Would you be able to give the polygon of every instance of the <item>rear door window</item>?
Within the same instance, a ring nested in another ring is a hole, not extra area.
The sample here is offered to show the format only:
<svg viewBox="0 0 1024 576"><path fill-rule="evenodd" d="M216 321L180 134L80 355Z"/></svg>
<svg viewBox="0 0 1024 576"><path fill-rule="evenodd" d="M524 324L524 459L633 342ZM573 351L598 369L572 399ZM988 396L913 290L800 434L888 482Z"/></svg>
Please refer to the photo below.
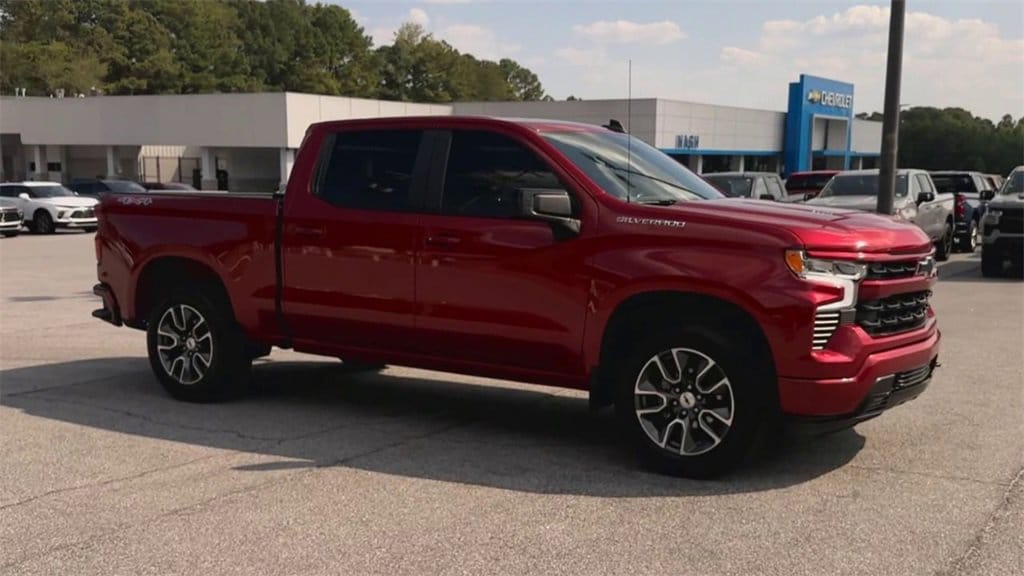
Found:
<svg viewBox="0 0 1024 576"><path fill-rule="evenodd" d="M423 130L369 130L340 132L327 139L314 195L335 206L369 210L392 211L409 211L412 207L411 193L413 188L414 176L424 169L416 169L423 161L419 160Z"/></svg>
<svg viewBox="0 0 1024 576"><path fill-rule="evenodd" d="M754 183L752 195L751 197L755 199L761 199L762 196L768 194L768 190L765 184L764 178L759 177L754 179Z"/></svg>
<svg viewBox="0 0 1024 576"><path fill-rule="evenodd" d="M780 185L778 178L774 177L767 177L766 180L767 187L769 192L776 200L780 200L784 198L784 194Z"/></svg>

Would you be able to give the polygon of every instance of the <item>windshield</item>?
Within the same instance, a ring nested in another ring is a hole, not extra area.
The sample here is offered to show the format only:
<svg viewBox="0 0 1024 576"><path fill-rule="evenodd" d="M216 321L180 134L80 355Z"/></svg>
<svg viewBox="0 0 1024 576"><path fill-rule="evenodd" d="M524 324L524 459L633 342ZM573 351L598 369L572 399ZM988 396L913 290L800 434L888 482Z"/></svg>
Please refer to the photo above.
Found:
<svg viewBox="0 0 1024 576"><path fill-rule="evenodd" d="M703 177L727 196L736 197L750 197L753 183L753 179L749 177L737 176L720 176L711 174Z"/></svg>
<svg viewBox="0 0 1024 576"><path fill-rule="evenodd" d="M875 174L842 174L834 176L820 194L821 197L842 196L877 196L879 175ZM901 197L907 195L907 174L901 174L897 176L896 189L896 196Z"/></svg>
<svg viewBox="0 0 1024 576"><path fill-rule="evenodd" d="M971 192L977 192L974 180L969 174L932 174L932 178L937 192L942 193Z"/></svg>
<svg viewBox="0 0 1024 576"><path fill-rule="evenodd" d="M807 174L805 175L791 175L785 183L787 191L802 190L820 190L825 187L832 177L832 174Z"/></svg>
<svg viewBox="0 0 1024 576"><path fill-rule="evenodd" d="M637 138L631 138L624 133L609 132L558 132L548 133L543 136L606 192L620 199L628 200L636 203L667 204L683 201L722 198L722 194L709 184L673 159Z"/></svg>
<svg viewBox="0 0 1024 576"><path fill-rule="evenodd" d="M1000 191L1000 195L1009 195L1024 194L1024 170L1014 170L1004 183Z"/></svg>
<svg viewBox="0 0 1024 576"><path fill-rule="evenodd" d="M46 198L69 197L77 196L76 193L60 185L51 185L47 186L31 186L27 187L30 197L35 198Z"/></svg>
<svg viewBox="0 0 1024 576"><path fill-rule="evenodd" d="M135 182L116 180L107 180L103 182L112 192L119 193L133 193L146 192L145 188Z"/></svg>

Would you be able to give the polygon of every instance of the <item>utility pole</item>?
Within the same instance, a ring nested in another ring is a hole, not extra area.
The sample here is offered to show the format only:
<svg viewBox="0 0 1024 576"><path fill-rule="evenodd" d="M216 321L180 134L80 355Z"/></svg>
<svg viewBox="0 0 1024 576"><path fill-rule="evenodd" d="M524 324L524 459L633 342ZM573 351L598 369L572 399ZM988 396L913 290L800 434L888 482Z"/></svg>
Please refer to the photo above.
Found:
<svg viewBox="0 0 1024 576"><path fill-rule="evenodd" d="M883 120L877 208L877 213L891 215L893 212L896 182L899 120L900 112L900 96L905 8L906 0L891 0L890 19Z"/></svg>

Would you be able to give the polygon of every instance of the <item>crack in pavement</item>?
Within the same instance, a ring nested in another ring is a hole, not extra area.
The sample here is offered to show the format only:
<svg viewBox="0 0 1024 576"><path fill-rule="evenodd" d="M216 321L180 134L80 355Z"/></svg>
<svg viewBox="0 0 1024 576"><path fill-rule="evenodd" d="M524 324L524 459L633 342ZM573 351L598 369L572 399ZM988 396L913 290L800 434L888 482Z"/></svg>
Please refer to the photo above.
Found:
<svg viewBox="0 0 1024 576"><path fill-rule="evenodd" d="M122 377L126 374L116 374L84 380L71 382L63 384L5 394L0 393L0 405L3 405L3 398L11 398L24 396L54 390L72 387L87 384L93 384Z"/></svg>
<svg viewBox="0 0 1024 576"><path fill-rule="evenodd" d="M53 547L34 555L16 560L0 566L4 570L16 567L61 551L77 547L86 548L100 540L131 529L150 525L169 517L178 516L217 501L243 494L255 492L265 488L280 484L299 476L311 474L323 469L342 465L364 457L370 456L436 435L442 434L456 428L472 424L475 420L469 419L439 427L420 434L370 449L335 461L324 465L315 465L311 468L284 474L280 477L218 495L171 510L143 520L114 528L83 540Z"/></svg>
<svg viewBox="0 0 1024 576"><path fill-rule="evenodd" d="M1008 482L985 480L963 476L959 476L924 472L880 466L873 466L858 464L847 464L850 468L869 471L883 472L887 472L900 475L907 475L946 480L968 482L990 486L1011 486L1015 479Z"/></svg>
<svg viewBox="0 0 1024 576"><path fill-rule="evenodd" d="M979 553L986 536L992 531L999 516L1010 504L1014 490L1024 479L1024 467L1021 467L1009 485L998 505L992 512L984 524L970 541L963 553L952 562L948 569L938 571L935 576L942 576L960 574L971 559Z"/></svg>

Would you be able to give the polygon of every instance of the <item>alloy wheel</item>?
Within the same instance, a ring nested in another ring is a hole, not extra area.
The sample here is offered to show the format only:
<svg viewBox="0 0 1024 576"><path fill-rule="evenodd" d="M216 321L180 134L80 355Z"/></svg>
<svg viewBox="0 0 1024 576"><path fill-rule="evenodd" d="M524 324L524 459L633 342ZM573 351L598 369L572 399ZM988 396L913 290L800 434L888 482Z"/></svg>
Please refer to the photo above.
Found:
<svg viewBox="0 0 1024 576"><path fill-rule="evenodd" d="M733 389L729 379L722 368L709 356L697 350L686 348L672 348L651 357L640 370L634 386L634 405L636 417L649 439L663 449L684 456L696 456L717 448L732 427L735 408Z"/></svg>
<svg viewBox="0 0 1024 576"><path fill-rule="evenodd" d="M979 228L977 222L972 220L970 229L969 246L970 251L975 252L979 243L979 237L980 233Z"/></svg>
<svg viewBox="0 0 1024 576"><path fill-rule="evenodd" d="M213 360L213 338L208 324L200 312L191 306L184 304L170 306L162 315L157 326L157 349L160 362L164 370L171 378L184 385L191 385L200 381L209 369Z"/></svg>

